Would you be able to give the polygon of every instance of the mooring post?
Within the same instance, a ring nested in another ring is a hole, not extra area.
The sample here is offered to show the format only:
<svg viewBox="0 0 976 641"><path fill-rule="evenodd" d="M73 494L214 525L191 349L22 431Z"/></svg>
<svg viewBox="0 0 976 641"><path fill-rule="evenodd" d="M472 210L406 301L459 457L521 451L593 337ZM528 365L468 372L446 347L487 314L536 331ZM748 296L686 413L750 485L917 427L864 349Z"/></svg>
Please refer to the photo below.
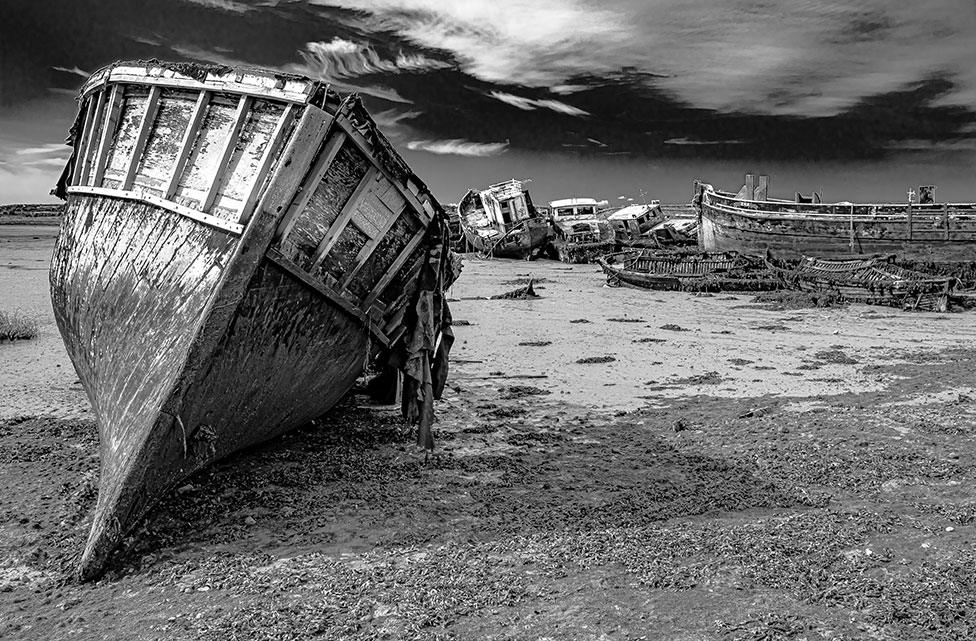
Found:
<svg viewBox="0 0 976 641"><path fill-rule="evenodd" d="M913 236L913 210L911 201L909 201L907 208L907 218L908 236L908 240L912 240Z"/></svg>
<svg viewBox="0 0 976 641"><path fill-rule="evenodd" d="M854 255L854 244L855 240L854 221L853 222L854 214L854 204L850 205L849 228L849 235L850 253Z"/></svg>
<svg viewBox="0 0 976 641"><path fill-rule="evenodd" d="M944 226L945 240L950 240L950 221L948 207L948 203L943 203L943 218Z"/></svg>

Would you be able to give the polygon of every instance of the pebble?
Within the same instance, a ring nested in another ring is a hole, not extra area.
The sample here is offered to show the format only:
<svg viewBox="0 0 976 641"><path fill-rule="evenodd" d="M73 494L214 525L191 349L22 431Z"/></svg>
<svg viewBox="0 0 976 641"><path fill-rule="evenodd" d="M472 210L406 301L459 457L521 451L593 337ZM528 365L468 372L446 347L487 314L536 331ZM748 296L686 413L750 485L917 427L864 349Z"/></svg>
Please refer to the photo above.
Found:
<svg viewBox="0 0 976 641"><path fill-rule="evenodd" d="M251 516L247 516L244 520L244 524L250 526L250 525L254 525L256 524L256 520L252 517Z"/></svg>
<svg viewBox="0 0 976 641"><path fill-rule="evenodd" d="M945 529L946 532L952 532L954 531L954 527L950 526L947 526Z"/></svg>

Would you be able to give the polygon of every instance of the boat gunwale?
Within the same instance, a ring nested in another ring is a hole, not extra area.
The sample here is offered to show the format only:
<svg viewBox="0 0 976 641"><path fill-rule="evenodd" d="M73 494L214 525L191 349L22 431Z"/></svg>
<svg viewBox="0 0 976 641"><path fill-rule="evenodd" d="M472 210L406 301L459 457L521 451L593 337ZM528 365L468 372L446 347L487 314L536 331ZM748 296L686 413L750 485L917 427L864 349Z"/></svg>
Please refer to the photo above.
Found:
<svg viewBox="0 0 976 641"><path fill-rule="evenodd" d="M70 195L97 196L122 199L140 202L156 206L193 220L239 236L243 233L245 224L233 223L226 220L144 192L133 190L122 190L110 188L79 185L68 187L66 191Z"/></svg>

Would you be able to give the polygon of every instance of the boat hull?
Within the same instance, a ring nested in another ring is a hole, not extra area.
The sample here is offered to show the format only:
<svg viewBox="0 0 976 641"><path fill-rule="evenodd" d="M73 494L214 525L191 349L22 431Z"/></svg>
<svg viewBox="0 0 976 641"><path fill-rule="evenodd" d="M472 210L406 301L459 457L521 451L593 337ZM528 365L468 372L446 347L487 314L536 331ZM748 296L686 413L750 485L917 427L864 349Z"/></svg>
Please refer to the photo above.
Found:
<svg viewBox="0 0 976 641"><path fill-rule="evenodd" d="M541 250L548 240L548 224L542 220L531 219L522 224L523 231L516 236L509 238L504 238L499 242L493 242L491 238L487 238L478 234L476 230L462 224L464 235L469 247L480 253L497 257L528 259Z"/></svg>
<svg viewBox="0 0 976 641"><path fill-rule="evenodd" d="M653 290L703 292L738 291L769 291L779 288L780 284L776 277L771 274L757 273L766 269L756 269L755 261L747 259L736 253L719 253L715 255L671 254L657 255L639 250L601 257L598 261L611 287L624 285Z"/></svg>
<svg viewBox="0 0 976 641"><path fill-rule="evenodd" d="M558 258L561 262L572 264L577 264L594 262L599 257L613 251L616 245L616 241L612 240L602 241L590 243L577 243L567 242L558 238L551 241L552 246Z"/></svg>
<svg viewBox="0 0 976 641"><path fill-rule="evenodd" d="M918 216L911 222L906 218L873 221L861 215L805 217L801 214L783 215L774 213L733 211L730 207L714 206L705 196L699 208L699 246L706 251L736 251L747 254L770 254L778 258L794 258L806 255L840 258L854 255L895 254L906 260L936 262L952 262L971 261L976 253L976 217L952 218L947 225L941 214Z"/></svg>

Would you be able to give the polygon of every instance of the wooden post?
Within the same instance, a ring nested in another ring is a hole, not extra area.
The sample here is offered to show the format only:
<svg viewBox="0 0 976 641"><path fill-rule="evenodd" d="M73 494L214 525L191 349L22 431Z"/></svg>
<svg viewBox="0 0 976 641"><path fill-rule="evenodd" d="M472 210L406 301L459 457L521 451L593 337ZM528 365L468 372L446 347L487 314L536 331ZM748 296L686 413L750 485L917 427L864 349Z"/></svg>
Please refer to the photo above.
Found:
<svg viewBox="0 0 976 641"><path fill-rule="evenodd" d="M163 194L164 199L171 200L175 193L195 140L204 118L210 98L210 93L206 91L200 91L181 143L180 151L175 162L168 182Z"/></svg>
<svg viewBox="0 0 976 641"><path fill-rule="evenodd" d="M849 235L850 253L854 254L855 233L854 228L854 206L853 203L850 207L849 224Z"/></svg>
<svg viewBox="0 0 976 641"><path fill-rule="evenodd" d="M265 148L258 168L249 188L241 209L240 224L246 224L261 192L261 189L269 171L274 157L274 152L281 143L296 110L295 105L289 104L285 108Z"/></svg>
<svg viewBox="0 0 976 641"><path fill-rule="evenodd" d="M747 200L753 200L755 193L755 176L750 173L745 175L745 193L744 198Z"/></svg>
<svg viewBox="0 0 976 641"><path fill-rule="evenodd" d="M244 124L252 100L251 96L243 95L240 99L234 116L233 125L224 142L224 147L218 160L210 186L201 205L201 211L208 212L214 204L228 164L239 139L239 134Z"/></svg>
<svg viewBox="0 0 976 641"><path fill-rule="evenodd" d="M112 144L116 125L119 119L124 91L122 85L116 84L112 86L111 95L105 108L105 115L101 137L94 161L90 185L96 187L100 186L105 170L109 148Z"/></svg>
<svg viewBox="0 0 976 641"><path fill-rule="evenodd" d="M943 216L944 226L945 240L950 240L950 221L948 207L948 203L943 203Z"/></svg>
<svg viewBox="0 0 976 641"><path fill-rule="evenodd" d="M913 203L909 202L907 208L907 222L908 240L913 240L913 211L912 204Z"/></svg>
<svg viewBox="0 0 976 641"><path fill-rule="evenodd" d="M766 201L768 196L768 175L760 175L758 181L758 185L755 190L754 200L759 201Z"/></svg>
<svg viewBox="0 0 976 641"><path fill-rule="evenodd" d="M153 85L149 92L143 115L128 163L120 189L124 191L132 190L136 173L158 109L161 90L160 85Z"/></svg>
<svg viewBox="0 0 976 641"><path fill-rule="evenodd" d="M91 142L92 130L96 114L100 109L103 103L104 97L104 91L99 91L96 95L90 96L87 102L84 126L75 151L76 157L74 169L71 184L78 185L87 174L83 169L87 163L86 160Z"/></svg>

